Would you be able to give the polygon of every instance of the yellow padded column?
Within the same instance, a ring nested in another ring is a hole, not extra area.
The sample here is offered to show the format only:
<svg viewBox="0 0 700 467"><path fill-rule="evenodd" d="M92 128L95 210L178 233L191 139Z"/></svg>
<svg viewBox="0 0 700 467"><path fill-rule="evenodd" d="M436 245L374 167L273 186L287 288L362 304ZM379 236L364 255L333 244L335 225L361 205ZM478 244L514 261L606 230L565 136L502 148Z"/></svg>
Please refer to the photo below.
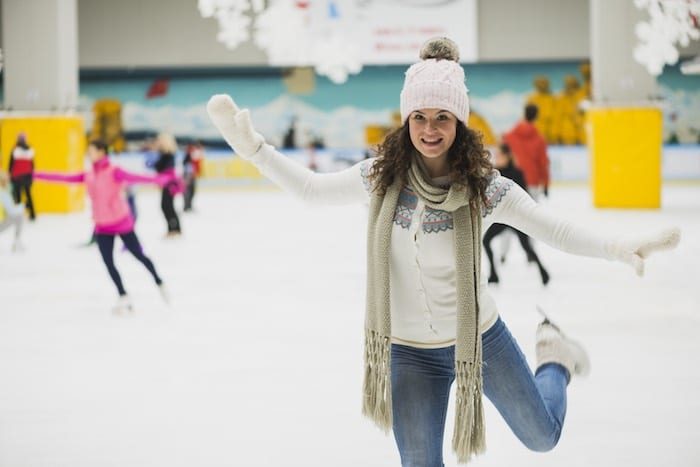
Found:
<svg viewBox="0 0 700 467"><path fill-rule="evenodd" d="M591 177L594 206L599 207L624 208L659 208L661 200L662 113L659 108L592 108L587 111L588 147L591 157Z"/></svg>
<svg viewBox="0 0 700 467"><path fill-rule="evenodd" d="M35 170L72 173L84 170L84 159L86 147L86 141L82 118L73 116L2 116L0 120L0 162L2 169L6 171L8 167L10 154L20 132L26 132L28 142L35 152ZM36 213L65 213L83 210L85 190L83 185L73 185L39 182L35 181L31 188Z"/></svg>

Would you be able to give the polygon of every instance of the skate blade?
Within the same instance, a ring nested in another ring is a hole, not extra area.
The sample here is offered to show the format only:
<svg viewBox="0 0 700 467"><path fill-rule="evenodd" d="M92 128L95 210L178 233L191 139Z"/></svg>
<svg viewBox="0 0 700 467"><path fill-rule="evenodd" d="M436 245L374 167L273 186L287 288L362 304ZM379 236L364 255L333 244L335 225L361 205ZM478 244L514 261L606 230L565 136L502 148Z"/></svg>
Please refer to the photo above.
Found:
<svg viewBox="0 0 700 467"><path fill-rule="evenodd" d="M540 305L536 305L536 309L537 311L543 318L542 324L547 324L552 326L555 328L561 333L561 330L558 325L555 322L554 323L550 317L544 310Z"/></svg>

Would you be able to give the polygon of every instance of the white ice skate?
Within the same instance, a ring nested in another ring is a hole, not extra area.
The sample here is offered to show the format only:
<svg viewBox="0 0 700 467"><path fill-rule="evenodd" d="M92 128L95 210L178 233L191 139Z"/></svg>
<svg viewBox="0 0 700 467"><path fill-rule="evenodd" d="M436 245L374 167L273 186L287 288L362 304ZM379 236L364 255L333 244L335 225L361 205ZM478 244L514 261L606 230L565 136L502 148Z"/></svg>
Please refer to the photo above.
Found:
<svg viewBox="0 0 700 467"><path fill-rule="evenodd" d="M119 297L117 302L115 306L113 307L112 312L116 315L120 315L126 313L131 313L134 311L133 306L130 299L127 294Z"/></svg>
<svg viewBox="0 0 700 467"><path fill-rule="evenodd" d="M590 372L590 360L586 351L581 344L567 337L556 324L553 323L549 317L540 306L537 306L537 310L544 318L537 328L536 337L536 346L537 368L547 363L556 363L565 367L569 372L571 376L587 376Z"/></svg>
<svg viewBox="0 0 700 467"><path fill-rule="evenodd" d="M20 240L15 240L13 243L12 248L12 252L15 253L20 253L25 251L25 248L23 244Z"/></svg>

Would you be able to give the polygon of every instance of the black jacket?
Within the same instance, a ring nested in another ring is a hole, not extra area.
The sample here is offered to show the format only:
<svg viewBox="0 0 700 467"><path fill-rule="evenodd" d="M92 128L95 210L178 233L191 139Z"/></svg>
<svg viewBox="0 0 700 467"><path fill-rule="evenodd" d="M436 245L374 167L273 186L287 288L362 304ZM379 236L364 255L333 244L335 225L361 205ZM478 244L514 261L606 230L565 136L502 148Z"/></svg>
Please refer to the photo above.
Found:
<svg viewBox="0 0 700 467"><path fill-rule="evenodd" d="M159 173L161 173L169 169L175 169L175 158L174 154L168 153L160 153L160 156L154 165L154 169Z"/></svg>

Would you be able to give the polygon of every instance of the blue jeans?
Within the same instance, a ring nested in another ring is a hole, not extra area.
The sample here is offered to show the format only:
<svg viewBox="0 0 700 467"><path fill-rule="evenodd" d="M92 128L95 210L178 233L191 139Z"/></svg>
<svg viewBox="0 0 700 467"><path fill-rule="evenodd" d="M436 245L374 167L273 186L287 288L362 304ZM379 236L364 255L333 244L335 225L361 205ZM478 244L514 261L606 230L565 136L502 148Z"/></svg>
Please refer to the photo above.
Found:
<svg viewBox="0 0 700 467"><path fill-rule="evenodd" d="M536 451L549 451L556 445L560 436L566 412L566 388L569 376L566 368L557 364L545 364L533 375L520 348L500 318L482 337L483 359L483 381L484 393L497 409L513 432L527 448ZM403 467L443 467L442 455L444 431L450 388L454 379L454 346L437 349L424 349L392 344L391 369L393 428Z"/></svg>

